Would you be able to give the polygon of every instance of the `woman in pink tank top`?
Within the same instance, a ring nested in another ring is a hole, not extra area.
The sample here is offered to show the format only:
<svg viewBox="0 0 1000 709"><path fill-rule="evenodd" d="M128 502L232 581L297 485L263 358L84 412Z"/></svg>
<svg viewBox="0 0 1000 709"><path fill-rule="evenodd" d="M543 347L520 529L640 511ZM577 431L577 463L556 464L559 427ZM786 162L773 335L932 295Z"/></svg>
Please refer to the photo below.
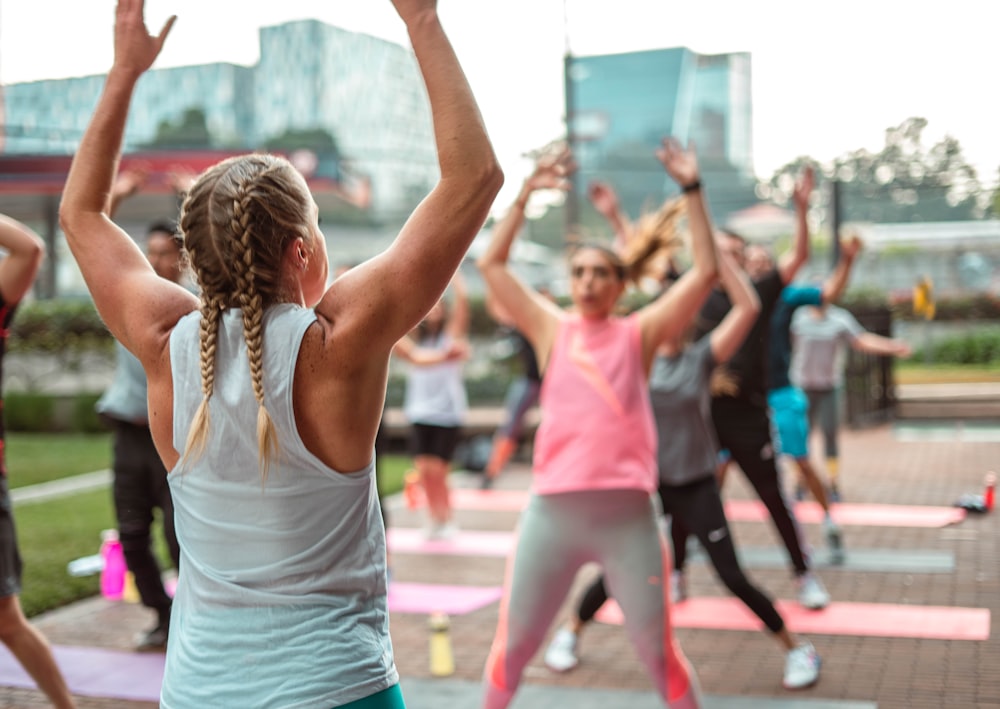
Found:
<svg viewBox="0 0 1000 709"><path fill-rule="evenodd" d="M656 437L646 383L658 343L680 334L689 319L683 315L699 308L718 278L712 229L703 200L696 156L667 138L655 155L682 190L684 201L669 200L659 212L642 220L637 229L652 232L634 242L658 245L622 260L610 247L582 245L570 255L572 311L566 312L519 280L507 267L509 250L524 220L524 207L536 189L568 189L573 157L566 150L541 157L510 211L495 229L492 242L478 264L491 293L534 347L543 376L540 402L542 418L535 440L533 493L519 523L517 546L509 562L498 626L485 671L483 709L501 709L511 702L526 665L537 651L579 568L588 561L601 564L624 612L627 633L667 705L675 709L699 707L697 680L673 635L669 619L669 551L657 527L651 495L657 485ZM637 280L649 260L669 254L676 245L674 222L686 206L694 265L668 293L624 318L615 311L629 280Z"/></svg>

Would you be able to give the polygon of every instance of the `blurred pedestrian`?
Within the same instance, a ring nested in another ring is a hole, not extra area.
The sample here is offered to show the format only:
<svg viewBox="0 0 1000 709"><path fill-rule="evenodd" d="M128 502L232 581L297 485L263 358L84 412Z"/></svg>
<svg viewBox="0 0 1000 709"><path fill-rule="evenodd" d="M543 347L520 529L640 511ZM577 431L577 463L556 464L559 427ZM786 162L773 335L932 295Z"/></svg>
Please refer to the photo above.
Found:
<svg viewBox="0 0 1000 709"><path fill-rule="evenodd" d="M0 398L0 640L56 708L71 709L75 704L46 639L24 616L19 598L22 587L22 565L8 484L2 412L2 398ZM0 382L8 333L17 307L30 290L44 257L45 249L42 240L26 226L4 215L0 215L0 247L6 254L0 261Z"/></svg>

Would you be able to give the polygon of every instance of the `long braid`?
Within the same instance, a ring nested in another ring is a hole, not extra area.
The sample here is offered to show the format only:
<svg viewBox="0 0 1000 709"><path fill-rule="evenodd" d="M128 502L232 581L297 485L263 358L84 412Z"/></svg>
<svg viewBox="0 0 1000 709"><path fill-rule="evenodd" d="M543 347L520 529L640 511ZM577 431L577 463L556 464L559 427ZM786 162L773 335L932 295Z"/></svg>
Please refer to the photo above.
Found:
<svg viewBox="0 0 1000 709"><path fill-rule="evenodd" d="M218 294L202 294L201 316L199 340L200 352L200 367L203 396L188 432L182 463L198 458L203 454L210 427L209 401L214 391L216 352L216 345L220 314L222 309L222 300Z"/></svg>
<svg viewBox="0 0 1000 709"><path fill-rule="evenodd" d="M231 232L234 237L234 243L236 292L243 316L244 338L247 344L250 373L255 398L258 403L257 430L259 459L261 465L262 481L266 481L271 458L278 453L277 433L273 422L266 408L264 399L262 338L263 300L257 288L253 266L254 260L251 219L253 196L246 183L240 185L233 205Z"/></svg>

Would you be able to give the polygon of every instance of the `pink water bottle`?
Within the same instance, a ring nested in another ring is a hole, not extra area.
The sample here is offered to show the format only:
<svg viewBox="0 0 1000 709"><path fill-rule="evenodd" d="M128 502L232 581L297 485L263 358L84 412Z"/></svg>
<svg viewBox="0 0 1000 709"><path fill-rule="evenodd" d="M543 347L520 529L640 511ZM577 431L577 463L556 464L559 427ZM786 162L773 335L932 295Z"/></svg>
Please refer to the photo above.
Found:
<svg viewBox="0 0 1000 709"><path fill-rule="evenodd" d="M984 486L984 506L987 511L992 511L995 504L995 490L997 481L996 474L990 471L985 477Z"/></svg>
<svg viewBox="0 0 1000 709"><path fill-rule="evenodd" d="M100 582L102 595L109 600L118 600L122 598L127 570L122 546L117 531L109 528L101 533L102 542L100 550L100 554L104 561L103 568L101 572Z"/></svg>

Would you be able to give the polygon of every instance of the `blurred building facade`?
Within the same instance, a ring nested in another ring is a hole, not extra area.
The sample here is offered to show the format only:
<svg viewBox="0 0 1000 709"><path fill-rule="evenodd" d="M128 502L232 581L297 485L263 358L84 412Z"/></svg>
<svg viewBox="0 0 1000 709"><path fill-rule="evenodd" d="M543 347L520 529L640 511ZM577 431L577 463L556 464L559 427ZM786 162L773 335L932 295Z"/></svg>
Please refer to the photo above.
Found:
<svg viewBox="0 0 1000 709"><path fill-rule="evenodd" d="M154 142L162 123L177 123L193 108L202 112L214 148L254 150L290 130L324 130L333 136L340 150L337 161L315 156L312 167L330 171L326 177L340 179L345 169L369 179L372 188L371 205L375 219L407 212L435 181L438 173L430 113L419 72L409 49L394 43L311 20L302 20L260 29L260 62L250 67L221 63L151 70L138 83L125 135L125 152L137 150ZM4 87L5 153L72 154L76 150L104 83L104 75L13 84Z"/></svg>
<svg viewBox="0 0 1000 709"><path fill-rule="evenodd" d="M654 207L677 189L652 154L664 136L673 136L685 143L692 141L697 147L704 183L710 188L712 214L718 220L755 202L752 142L751 58L749 53L702 55L681 47L620 54L567 57L565 69L566 97L571 147L580 166L576 179L576 200L585 200L586 184L595 179L607 181L618 191L624 208L633 217L646 208Z"/></svg>

